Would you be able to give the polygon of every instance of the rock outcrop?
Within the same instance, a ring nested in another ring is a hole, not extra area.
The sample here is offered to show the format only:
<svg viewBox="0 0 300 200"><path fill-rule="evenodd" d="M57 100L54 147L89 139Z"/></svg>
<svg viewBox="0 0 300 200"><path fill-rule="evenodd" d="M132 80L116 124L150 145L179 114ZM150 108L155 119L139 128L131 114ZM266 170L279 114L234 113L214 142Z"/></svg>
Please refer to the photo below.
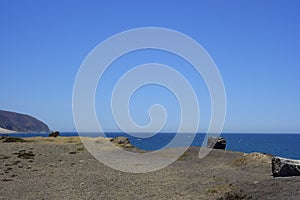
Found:
<svg viewBox="0 0 300 200"><path fill-rule="evenodd" d="M121 136L111 139L111 142L115 145L121 147L128 148L132 148L135 146L131 145L131 144L129 140L129 138Z"/></svg>
<svg viewBox="0 0 300 200"><path fill-rule="evenodd" d="M21 132L50 132L50 131L47 125L39 120L31 116L23 114L13 112L5 111L0 110L0 128L1 128L12 131Z"/></svg>
<svg viewBox="0 0 300 200"><path fill-rule="evenodd" d="M51 132L48 136L49 137L56 137L60 135L61 134L57 131L55 131Z"/></svg>
<svg viewBox="0 0 300 200"><path fill-rule="evenodd" d="M225 150L226 146L226 142L225 138L221 137L210 137L208 138L207 147L210 148L217 149L221 149Z"/></svg>
<svg viewBox="0 0 300 200"><path fill-rule="evenodd" d="M278 157L273 157L272 160L272 169L273 177L280 177L295 176L299 176L300 174L300 160L295 160Z"/></svg>

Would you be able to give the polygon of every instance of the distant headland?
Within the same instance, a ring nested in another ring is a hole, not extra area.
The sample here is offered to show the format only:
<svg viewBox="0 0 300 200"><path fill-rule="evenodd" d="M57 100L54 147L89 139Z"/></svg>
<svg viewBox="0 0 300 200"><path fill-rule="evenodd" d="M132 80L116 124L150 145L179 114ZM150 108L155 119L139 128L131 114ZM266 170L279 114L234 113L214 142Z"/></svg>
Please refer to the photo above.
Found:
<svg viewBox="0 0 300 200"><path fill-rule="evenodd" d="M31 116L14 112L0 110L0 133L4 133L25 132L50 132L50 130L48 126L43 122Z"/></svg>

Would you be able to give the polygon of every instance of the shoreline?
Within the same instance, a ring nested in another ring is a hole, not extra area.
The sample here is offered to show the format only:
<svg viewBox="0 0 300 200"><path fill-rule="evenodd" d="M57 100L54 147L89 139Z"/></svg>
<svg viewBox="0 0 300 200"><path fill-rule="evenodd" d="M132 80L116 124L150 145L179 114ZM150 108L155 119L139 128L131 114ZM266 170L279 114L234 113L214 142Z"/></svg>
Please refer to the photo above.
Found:
<svg viewBox="0 0 300 200"><path fill-rule="evenodd" d="M18 133L18 132L5 129L0 127L0 134L7 134L14 133Z"/></svg>
<svg viewBox="0 0 300 200"><path fill-rule="evenodd" d="M272 136L260 135L262 136L250 135L246 135L240 134L239 136L231 135L225 135L224 133L223 137L227 140L226 150L248 153L257 152L268 154L275 156L287 158L292 159L300 160L300 153L297 149L299 135L286 135L278 136L276 135ZM172 135L167 135L161 134L155 139L150 139L142 140L132 137L128 137L131 144L143 150L148 151L155 151L161 149L163 145L169 142ZM108 138L114 138L118 136L123 136L127 137L125 134L113 133L109 133L104 137L97 134L79 136L73 133L60 133L62 134L56 138L65 137L80 137L95 138L99 137ZM21 133L15 133L11 134L0 134L0 136L6 136L24 138L33 138L38 137L49 138L47 133L39 133L33 134ZM206 147L206 144L203 145L203 135L199 134L194 140L190 146L199 147ZM184 147L179 145L178 145L171 145L170 148ZM281 142L284 141L284 143Z"/></svg>

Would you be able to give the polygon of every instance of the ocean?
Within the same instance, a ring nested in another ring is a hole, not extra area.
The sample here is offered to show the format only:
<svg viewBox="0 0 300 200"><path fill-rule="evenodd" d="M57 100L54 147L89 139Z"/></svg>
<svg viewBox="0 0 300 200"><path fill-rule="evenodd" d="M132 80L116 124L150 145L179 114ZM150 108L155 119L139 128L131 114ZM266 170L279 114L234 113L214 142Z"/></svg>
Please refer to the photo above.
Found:
<svg viewBox="0 0 300 200"><path fill-rule="evenodd" d="M240 133L242 134L234 133L222 133L221 136L225 138L227 142L226 150L245 152L245 153L258 152L265 153L288 158L293 159L300 159L300 134L291 134L285 133L277 134L262 134ZM123 136L128 137L132 144L137 147L144 150L155 150L159 149L163 147L171 141L174 137L176 133L159 133L151 137L147 138L140 138L134 137L125 133L106 133L106 137L112 137ZM17 133L15 134L10 134L11 136L20 137L28 137L41 136L46 137L49 135L44 133ZM206 135L202 133L198 133L194 139L191 146L201 146ZM78 133L74 132L62 132L59 136L78 136ZM178 144L173 147L184 146L184 138L193 136L187 133L188 134L182 134L183 136L182 140L183 144ZM94 137L98 137L100 134L92 133L88 133L84 136Z"/></svg>

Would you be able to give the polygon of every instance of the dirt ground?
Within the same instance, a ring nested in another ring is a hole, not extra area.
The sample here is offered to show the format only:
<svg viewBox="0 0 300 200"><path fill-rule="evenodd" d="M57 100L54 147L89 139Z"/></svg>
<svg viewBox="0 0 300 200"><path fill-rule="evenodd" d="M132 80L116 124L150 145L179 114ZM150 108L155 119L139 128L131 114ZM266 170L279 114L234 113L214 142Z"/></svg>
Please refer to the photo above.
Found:
<svg viewBox="0 0 300 200"><path fill-rule="evenodd" d="M300 191L300 177L273 178L271 171L271 156L260 154L246 154L221 150L213 150L203 159L198 158L199 147L192 147L174 163L163 169L153 172L136 174L121 172L107 167L92 156L81 143L79 138L73 137L59 138L31 138L29 142L20 142L0 143L0 199L127 199L233 199L299 199Z"/></svg>

